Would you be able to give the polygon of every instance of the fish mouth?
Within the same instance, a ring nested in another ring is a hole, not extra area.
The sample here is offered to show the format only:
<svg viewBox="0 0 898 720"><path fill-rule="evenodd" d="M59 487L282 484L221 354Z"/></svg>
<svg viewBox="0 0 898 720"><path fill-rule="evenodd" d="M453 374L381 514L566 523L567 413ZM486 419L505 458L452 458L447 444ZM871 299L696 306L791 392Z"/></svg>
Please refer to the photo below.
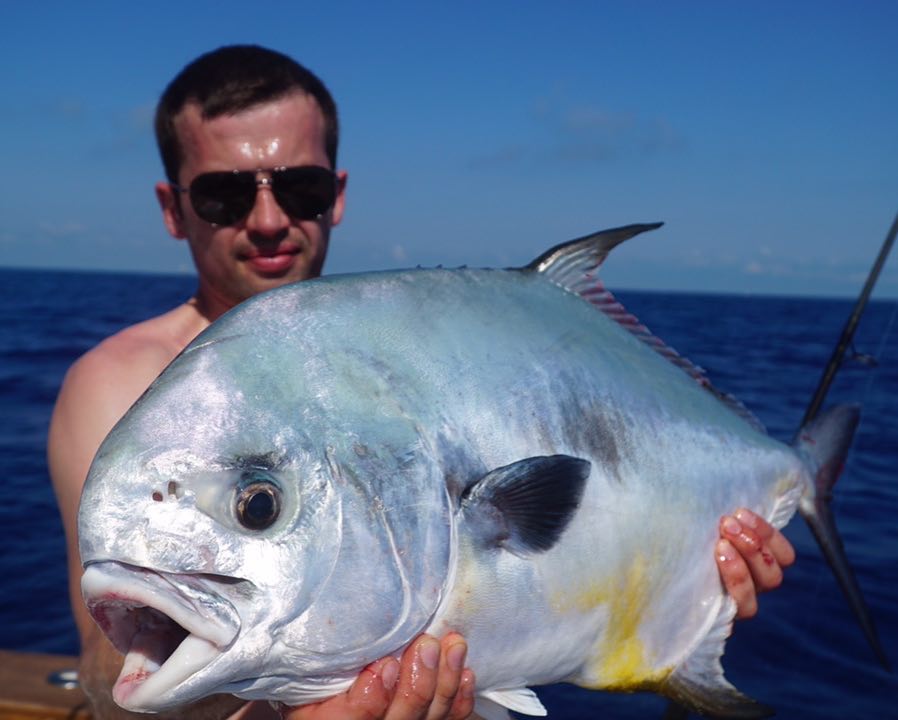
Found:
<svg viewBox="0 0 898 720"><path fill-rule="evenodd" d="M184 702L187 691L192 697L208 693L196 685L206 685L197 675L223 654L236 638L240 629L240 619L236 608L215 589L241 582L224 576L164 573L112 561L88 563L82 578L82 594L90 614L118 651L125 656L123 667L113 689L113 700L127 710L158 711Z"/></svg>

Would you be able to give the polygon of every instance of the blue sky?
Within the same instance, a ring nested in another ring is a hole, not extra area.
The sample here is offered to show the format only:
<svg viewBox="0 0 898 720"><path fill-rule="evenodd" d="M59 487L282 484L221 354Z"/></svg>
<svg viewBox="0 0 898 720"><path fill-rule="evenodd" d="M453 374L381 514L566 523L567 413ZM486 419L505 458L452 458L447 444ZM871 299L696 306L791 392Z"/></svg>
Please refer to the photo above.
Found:
<svg viewBox="0 0 898 720"><path fill-rule="evenodd" d="M421 265L521 266L552 244L605 227L663 219L666 227L617 249L602 271L610 287L785 294L856 295L898 210L898 2L828 2L283 2L267 2L3 3L0 13L0 76L4 90L0 115L5 175L0 201L0 262L3 266L178 272L191 269L187 248L164 233L151 188L163 175L152 137L151 118L158 95L177 71L196 55L223 44L252 41L289 53L321 75L339 101L343 131L339 165L350 172L347 216L333 237L328 273ZM898 259L888 262L875 297L898 297Z"/></svg>

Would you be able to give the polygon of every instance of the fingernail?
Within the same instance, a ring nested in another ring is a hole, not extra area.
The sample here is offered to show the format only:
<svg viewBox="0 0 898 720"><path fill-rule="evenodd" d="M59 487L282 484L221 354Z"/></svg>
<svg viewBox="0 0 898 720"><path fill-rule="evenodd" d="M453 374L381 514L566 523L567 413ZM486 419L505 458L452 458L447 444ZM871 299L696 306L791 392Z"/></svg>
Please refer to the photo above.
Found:
<svg viewBox="0 0 898 720"><path fill-rule="evenodd" d="M449 667L455 671L462 669L466 655L467 648L465 643L458 643L451 646L448 651L446 660Z"/></svg>
<svg viewBox="0 0 898 720"><path fill-rule="evenodd" d="M419 656L424 665L429 669L435 669L439 661L440 647L438 641L430 636L421 641L418 650Z"/></svg>
<svg viewBox="0 0 898 720"><path fill-rule="evenodd" d="M757 516L753 513L741 507L734 515L738 520L752 529L757 529Z"/></svg>
<svg viewBox="0 0 898 720"><path fill-rule="evenodd" d="M736 559L736 553L734 548L728 540L721 540L717 543L716 547L718 558L721 562L729 562Z"/></svg>
<svg viewBox="0 0 898 720"><path fill-rule="evenodd" d="M461 688L460 688L462 696L467 699L473 696L475 688L475 679L473 673L470 671L464 671L461 681Z"/></svg>
<svg viewBox="0 0 898 720"><path fill-rule="evenodd" d="M383 684L386 690L392 690L396 683L399 675L399 663L394 659L390 659L384 664L381 675Z"/></svg>
<svg viewBox="0 0 898 720"><path fill-rule="evenodd" d="M742 531L742 526L734 517L728 516L724 518L722 525L723 531L727 534L733 536L738 536Z"/></svg>

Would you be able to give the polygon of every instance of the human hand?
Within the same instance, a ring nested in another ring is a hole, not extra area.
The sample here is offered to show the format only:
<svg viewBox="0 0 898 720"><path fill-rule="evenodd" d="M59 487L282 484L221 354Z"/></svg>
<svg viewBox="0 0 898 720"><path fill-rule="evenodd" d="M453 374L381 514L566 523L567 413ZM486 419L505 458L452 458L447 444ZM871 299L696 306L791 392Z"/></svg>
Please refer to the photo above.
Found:
<svg viewBox="0 0 898 720"><path fill-rule="evenodd" d="M783 569L794 563L795 553L790 542L777 530L756 514L744 508L738 510L731 516L724 516L719 523L721 539L717 542L715 553L719 570L724 586L737 605L736 618L741 619L751 618L758 612L757 594L777 588L783 580Z"/></svg>
<svg viewBox="0 0 898 720"><path fill-rule="evenodd" d="M451 632L440 641L428 635L419 636L404 652L400 662L391 657L381 659L367 666L347 692L324 701L299 707L281 709L281 717L287 720L462 720L473 713L475 680L472 670L464 668L467 646L463 636Z"/></svg>

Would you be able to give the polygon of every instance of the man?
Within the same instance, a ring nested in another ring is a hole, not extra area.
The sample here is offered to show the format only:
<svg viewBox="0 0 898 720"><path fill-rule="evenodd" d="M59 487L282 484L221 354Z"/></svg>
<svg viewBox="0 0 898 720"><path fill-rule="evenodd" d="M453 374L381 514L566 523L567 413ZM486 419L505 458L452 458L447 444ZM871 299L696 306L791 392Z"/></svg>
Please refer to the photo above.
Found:
<svg viewBox="0 0 898 720"><path fill-rule="evenodd" d="M81 600L76 518L80 494L92 457L108 431L168 363L203 329L227 310L255 294L286 283L319 276L325 259L331 228L341 222L348 174L336 170L338 130L336 107L326 88L315 76L285 56L254 46L225 47L203 56L186 67L166 89L157 108L156 135L168 179L155 187L164 222L171 236L187 241L199 276L196 295L172 311L120 331L80 358L67 373L53 413L48 442L49 466L67 537L71 600L82 643L81 679L99 718L129 716L111 703L110 689L121 660L90 619ZM441 641L423 635L410 646L399 662L389 657L371 664L347 693L325 702L289 711L290 718L389 718L464 718L472 711L473 674L464 668L465 641L452 633ZM718 560L724 582L737 604L742 618L755 614L755 587L762 591L779 585L782 567L793 561L790 543L760 519L743 511L722 521ZM269 706L222 696L172 715L181 718L265 717Z"/></svg>

